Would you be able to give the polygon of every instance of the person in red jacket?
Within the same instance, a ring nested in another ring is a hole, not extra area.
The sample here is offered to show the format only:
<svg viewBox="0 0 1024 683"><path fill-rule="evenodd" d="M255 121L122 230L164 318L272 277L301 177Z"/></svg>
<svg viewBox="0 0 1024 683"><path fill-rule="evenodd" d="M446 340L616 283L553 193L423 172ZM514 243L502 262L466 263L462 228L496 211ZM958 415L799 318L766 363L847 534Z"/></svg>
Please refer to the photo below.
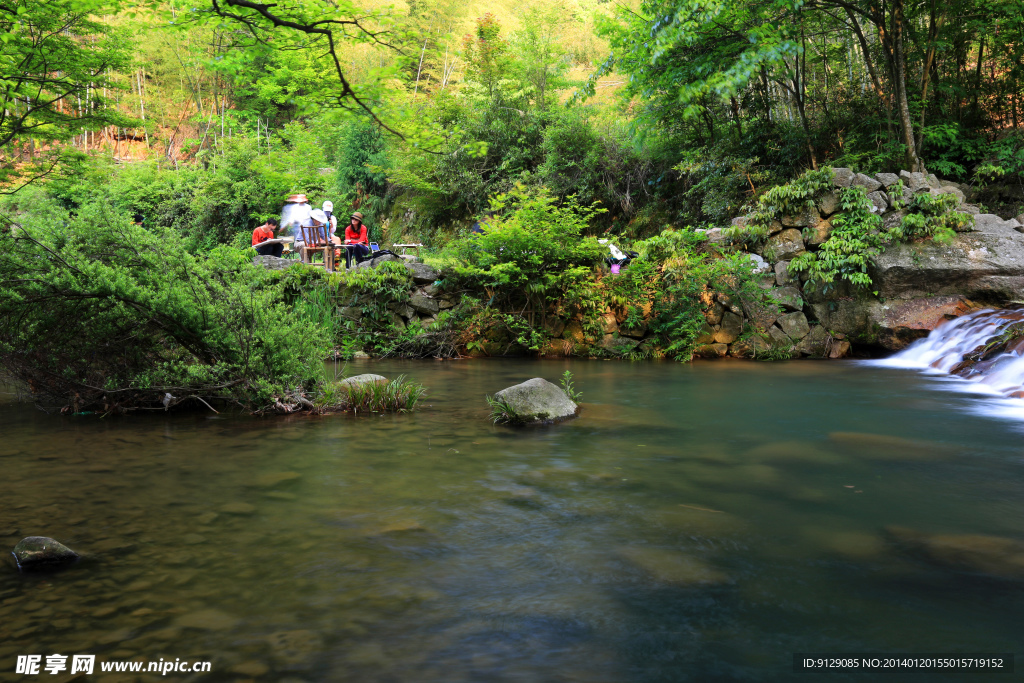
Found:
<svg viewBox="0 0 1024 683"><path fill-rule="evenodd" d="M275 238L274 231L279 228L279 221L275 218L269 218L266 223L256 228L253 233L252 240L252 245L260 255L269 255L281 258L283 251L283 245L279 242L263 245L262 243Z"/></svg>
<svg viewBox="0 0 1024 683"><path fill-rule="evenodd" d="M350 219L350 224L346 227L345 232L346 268L350 268L353 256L361 258L370 253L367 227L362 223L363 215L359 212L354 212Z"/></svg>

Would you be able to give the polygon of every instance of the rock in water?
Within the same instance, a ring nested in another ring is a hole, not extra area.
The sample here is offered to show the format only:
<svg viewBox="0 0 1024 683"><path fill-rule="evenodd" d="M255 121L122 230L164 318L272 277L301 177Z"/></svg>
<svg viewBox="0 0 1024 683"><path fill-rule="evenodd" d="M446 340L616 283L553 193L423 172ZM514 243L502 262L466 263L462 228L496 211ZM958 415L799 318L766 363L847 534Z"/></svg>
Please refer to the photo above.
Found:
<svg viewBox="0 0 1024 683"><path fill-rule="evenodd" d="M496 393L494 398L505 403L514 413L512 421L522 423L540 423L557 421L577 416L579 408L562 389L542 378L534 378L522 383L506 388Z"/></svg>
<svg viewBox="0 0 1024 683"><path fill-rule="evenodd" d="M347 378L338 382L338 386L343 388L370 383L379 384L388 382L387 378L383 376L375 374L368 373Z"/></svg>
<svg viewBox="0 0 1024 683"><path fill-rule="evenodd" d="M79 555L69 548L51 538L36 536L23 538L15 547L13 552L19 568L23 571L46 571L59 569L71 565L79 559Z"/></svg>

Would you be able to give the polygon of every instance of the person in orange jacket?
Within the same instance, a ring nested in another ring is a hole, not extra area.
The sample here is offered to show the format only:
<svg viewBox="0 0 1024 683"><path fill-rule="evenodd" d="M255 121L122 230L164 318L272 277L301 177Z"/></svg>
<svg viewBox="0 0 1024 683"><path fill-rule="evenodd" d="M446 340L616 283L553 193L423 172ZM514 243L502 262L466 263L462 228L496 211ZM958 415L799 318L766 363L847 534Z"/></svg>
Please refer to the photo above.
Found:
<svg viewBox="0 0 1024 683"><path fill-rule="evenodd" d="M275 238L274 231L279 229L279 221L275 218L269 218L265 223L254 230L252 238L252 245L260 255L269 255L281 258L283 251L283 244L279 243L268 244L264 245L262 243Z"/></svg>
<svg viewBox="0 0 1024 683"><path fill-rule="evenodd" d="M367 228L363 223L363 214L357 211L352 214L350 220L350 224L346 227L345 232L346 268L350 268L353 257L362 258L370 253Z"/></svg>

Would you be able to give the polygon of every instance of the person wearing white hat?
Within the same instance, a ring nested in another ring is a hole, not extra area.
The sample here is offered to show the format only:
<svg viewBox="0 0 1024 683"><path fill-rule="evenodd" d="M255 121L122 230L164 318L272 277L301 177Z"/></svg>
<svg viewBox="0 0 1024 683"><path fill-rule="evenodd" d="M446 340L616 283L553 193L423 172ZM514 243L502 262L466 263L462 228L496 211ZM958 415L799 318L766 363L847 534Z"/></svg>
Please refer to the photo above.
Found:
<svg viewBox="0 0 1024 683"><path fill-rule="evenodd" d="M329 232L331 240L336 244L341 244L341 239L336 236L337 224L338 226L337 219L333 214L333 203L328 200L323 202L322 209L327 219L327 223L329 226Z"/></svg>
<svg viewBox="0 0 1024 683"><path fill-rule="evenodd" d="M311 224L314 228L318 228L318 239L323 239L329 236L327 227L328 219L326 214L320 209L313 209L310 213Z"/></svg>

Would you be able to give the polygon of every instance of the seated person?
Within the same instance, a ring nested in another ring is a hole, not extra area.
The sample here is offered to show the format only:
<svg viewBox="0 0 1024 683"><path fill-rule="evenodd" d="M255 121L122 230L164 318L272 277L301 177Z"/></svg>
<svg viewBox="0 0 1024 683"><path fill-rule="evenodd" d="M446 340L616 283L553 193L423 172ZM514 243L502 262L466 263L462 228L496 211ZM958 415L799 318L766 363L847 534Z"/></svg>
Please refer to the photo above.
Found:
<svg viewBox="0 0 1024 683"><path fill-rule="evenodd" d="M274 218L269 218L266 223L256 228L253 233L252 240L252 245L258 254L274 256L280 258L283 252L283 244L279 243L267 244L262 243L275 238L274 231L278 229L279 225L278 219Z"/></svg>
<svg viewBox="0 0 1024 683"><path fill-rule="evenodd" d="M362 223L363 215L359 212L354 212L351 217L350 223L345 230L346 264L346 268L350 268L353 256L357 257L357 260L367 256L370 252L367 227Z"/></svg>
<svg viewBox="0 0 1024 683"><path fill-rule="evenodd" d="M331 241L337 245L341 245L341 239L335 234L338 226L338 221L337 217L333 215L333 203L329 200L323 202L323 206L322 210L326 218L329 225L329 232Z"/></svg>
<svg viewBox="0 0 1024 683"><path fill-rule="evenodd" d="M322 210L318 209L313 209L310 214L310 219L306 229L309 233L308 226L317 229L310 233L315 235L318 243L323 244L331 240L332 235L327 227L328 218Z"/></svg>

